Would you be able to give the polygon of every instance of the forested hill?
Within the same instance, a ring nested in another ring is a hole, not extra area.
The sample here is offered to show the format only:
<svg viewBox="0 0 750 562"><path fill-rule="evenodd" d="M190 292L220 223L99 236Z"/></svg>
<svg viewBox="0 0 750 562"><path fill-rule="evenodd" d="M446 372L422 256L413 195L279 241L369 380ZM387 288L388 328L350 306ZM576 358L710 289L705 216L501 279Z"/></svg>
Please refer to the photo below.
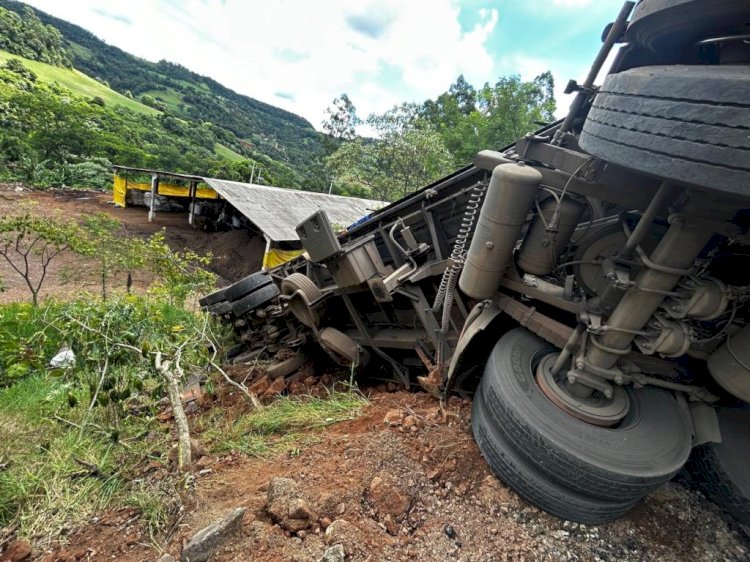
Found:
<svg viewBox="0 0 750 562"><path fill-rule="evenodd" d="M165 61L154 63L138 58L104 42L86 30L33 8L41 23L55 27L62 36L66 55L73 67L98 80L120 93L189 122L203 123L210 122L218 142L243 155L258 153L294 170L294 184L301 187L314 188L324 183L320 161L323 150L321 136L308 121L297 115L232 91L214 80L197 74L184 67ZM0 0L0 6L23 16L27 5L11 0Z"/></svg>

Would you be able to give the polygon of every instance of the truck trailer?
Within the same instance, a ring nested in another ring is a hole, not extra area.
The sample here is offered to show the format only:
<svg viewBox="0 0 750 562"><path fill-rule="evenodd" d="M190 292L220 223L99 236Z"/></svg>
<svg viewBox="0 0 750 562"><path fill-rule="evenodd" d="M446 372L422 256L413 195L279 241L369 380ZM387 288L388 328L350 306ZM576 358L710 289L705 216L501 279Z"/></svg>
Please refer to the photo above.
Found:
<svg viewBox="0 0 750 562"><path fill-rule="evenodd" d="M644 496L686 468L701 489L742 523L750 524L750 98L750 3L745 0L644 0L626 3L602 35L602 47L583 83L569 82L566 92L577 93L566 118L523 136L510 146L480 151L472 164L385 207L338 235L322 210L296 226L305 255L272 270L258 272L201 299L203 307L233 325L248 355L284 358L270 365L279 374L299 363L299 354L313 346L352 372L366 368L390 373L408 387L417 383L443 401L454 393L473 396L471 426L480 451L498 477L530 502L562 519L595 524L622 517ZM618 51L600 86L594 82L615 47Z"/></svg>

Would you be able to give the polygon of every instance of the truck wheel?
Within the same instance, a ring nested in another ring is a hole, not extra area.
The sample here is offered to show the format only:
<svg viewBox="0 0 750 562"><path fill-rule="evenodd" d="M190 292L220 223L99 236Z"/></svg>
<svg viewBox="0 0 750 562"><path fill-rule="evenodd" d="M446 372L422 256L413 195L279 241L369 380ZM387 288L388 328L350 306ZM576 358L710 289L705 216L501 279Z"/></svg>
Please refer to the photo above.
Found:
<svg viewBox="0 0 750 562"><path fill-rule="evenodd" d="M225 289L225 299L230 302L238 301L238 300L259 288L272 283L270 275L264 271L252 274L236 282Z"/></svg>
<svg viewBox="0 0 750 562"><path fill-rule="evenodd" d="M587 116L579 141L580 147L598 158L644 173L679 182L745 195L750 194L750 137L747 133L750 121L750 67L738 66L669 66L636 68L607 76Z"/></svg>
<svg viewBox="0 0 750 562"><path fill-rule="evenodd" d="M474 400L482 403L487 409L486 419L506 441L550 480L567 489L606 501L619 502L635 501L674 476L686 462L691 450L692 428L687 408L681 406L669 392L650 387L635 390L627 389L630 405L627 413L617 426L603 427L582 421L558 407L545 395L537 384L535 374L543 358L555 353L556 349L526 330L519 328L506 333L498 342L491 353Z"/></svg>
<svg viewBox="0 0 750 562"><path fill-rule="evenodd" d="M256 290L231 304L231 310L234 315L238 317L246 314L274 299L279 295L279 289L272 283Z"/></svg>
<svg viewBox="0 0 750 562"><path fill-rule="evenodd" d="M591 497L574 491L550 479L539 470L538 466L519 453L505 438L489 415L483 401L475 396L472 412L472 426L474 437L484 458L502 481L527 500L554 515L563 519L589 524L599 524L614 520L626 514L636 504L637 500L611 502Z"/></svg>
<svg viewBox="0 0 750 562"><path fill-rule="evenodd" d="M311 328L317 327L320 321L320 312L316 308L312 308L307 304L318 299L322 296L321 291L310 278L303 274L299 273L293 273L281 281L281 291L283 295L290 296L300 291L302 295L293 298L288 301L289 308L294 316L304 325Z"/></svg>
<svg viewBox="0 0 750 562"><path fill-rule="evenodd" d="M746 464L750 458L750 410L742 409L723 409L718 412L722 443L709 443L696 447L687 466L688 471L697 485L709 498L743 524L750 525L750 473Z"/></svg>
<svg viewBox="0 0 750 562"><path fill-rule="evenodd" d="M336 329L328 327L321 330L319 334L319 340L321 345L325 350L337 364L348 367L355 366L361 366L363 351L352 338Z"/></svg>
<svg viewBox="0 0 750 562"><path fill-rule="evenodd" d="M275 362L266 369L266 374L273 379L284 377L293 373L303 366L306 360L305 355L300 351L289 357Z"/></svg>
<svg viewBox="0 0 750 562"><path fill-rule="evenodd" d="M200 306L205 308L224 300L225 300L225 293L227 288L225 287L207 295L198 300Z"/></svg>
<svg viewBox="0 0 750 562"><path fill-rule="evenodd" d="M232 304L226 301L221 301L207 307L208 312L217 316L222 316L229 313L231 310Z"/></svg>
<svg viewBox="0 0 750 562"><path fill-rule="evenodd" d="M645 47L657 54L678 53L684 49L693 47L697 41L707 38L747 33L748 6L746 0L643 0L636 6L626 33L628 40Z"/></svg>

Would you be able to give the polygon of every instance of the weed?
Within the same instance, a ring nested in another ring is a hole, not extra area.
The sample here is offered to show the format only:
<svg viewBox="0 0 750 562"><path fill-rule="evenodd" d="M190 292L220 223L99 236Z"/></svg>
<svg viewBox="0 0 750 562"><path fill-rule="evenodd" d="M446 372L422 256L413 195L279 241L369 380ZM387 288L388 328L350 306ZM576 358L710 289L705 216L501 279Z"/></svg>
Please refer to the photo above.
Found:
<svg viewBox="0 0 750 562"><path fill-rule="evenodd" d="M233 421L215 416L207 422L208 429L202 433L214 452L235 451L254 456L263 457L285 450L299 454L301 445L308 444L317 437L306 433L310 430L319 429L338 422L356 418L367 403L366 399L360 394L354 391L345 392L331 391L325 397L301 396L293 396L281 397L273 403L261 409L249 413Z"/></svg>

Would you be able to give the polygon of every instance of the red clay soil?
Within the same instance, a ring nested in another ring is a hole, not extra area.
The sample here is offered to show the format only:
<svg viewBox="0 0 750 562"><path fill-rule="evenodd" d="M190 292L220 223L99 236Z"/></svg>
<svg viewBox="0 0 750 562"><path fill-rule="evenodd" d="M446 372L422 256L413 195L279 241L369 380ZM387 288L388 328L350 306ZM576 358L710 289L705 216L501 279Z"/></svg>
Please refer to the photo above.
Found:
<svg viewBox="0 0 750 562"><path fill-rule="evenodd" d="M154 222L148 222L148 210L143 207L118 208L113 205L111 193L71 189L57 190L36 190L0 182L0 216L19 210L23 204L31 203L30 212L48 215L58 213L65 218L81 219L102 212L121 222L121 234L146 238L164 228L167 242L173 250L192 250L201 255L211 253L213 258L209 268L219 276L218 285L222 286L260 269L264 247L263 240L244 231L218 232L206 232L189 226L187 213L167 212L157 213ZM95 260L66 252L53 259L48 276L39 297L54 296L64 298L86 291L95 292L99 291L99 280ZM0 304L29 299L28 290L22 280L1 257L0 259L0 275L8 289L0 295ZM145 273L136 273L134 283L136 288L145 287L152 279ZM112 280L112 287L125 287L125 276L121 275Z"/></svg>
<svg viewBox="0 0 750 562"><path fill-rule="evenodd" d="M390 393L382 389L370 391L370 403L361 417L309 433L314 439L293 455L283 454L267 460L235 454L201 458L196 469L195 492L187 498L185 511L171 539L158 550L130 511L111 513L70 537L69 545L36 555L46 562L89 560L154 561L165 551L179 559L182 547L193 534L240 506L247 509L242 526L212 557L211 562L268 561L318 561L331 542L342 542L351 560L497 561L502 560L747 560L750 553L745 538L715 507L698 494L672 482L648 497L627 518L601 526L580 525L549 516L526 502L493 477L471 437L469 402L453 398L443 418L435 400L427 394L401 391ZM313 516L308 528L292 533L270 517L267 498L270 482L280 476L296 482L296 495L309 503ZM214 407L232 408L225 402ZM334 530L328 538L324 527Z"/></svg>

